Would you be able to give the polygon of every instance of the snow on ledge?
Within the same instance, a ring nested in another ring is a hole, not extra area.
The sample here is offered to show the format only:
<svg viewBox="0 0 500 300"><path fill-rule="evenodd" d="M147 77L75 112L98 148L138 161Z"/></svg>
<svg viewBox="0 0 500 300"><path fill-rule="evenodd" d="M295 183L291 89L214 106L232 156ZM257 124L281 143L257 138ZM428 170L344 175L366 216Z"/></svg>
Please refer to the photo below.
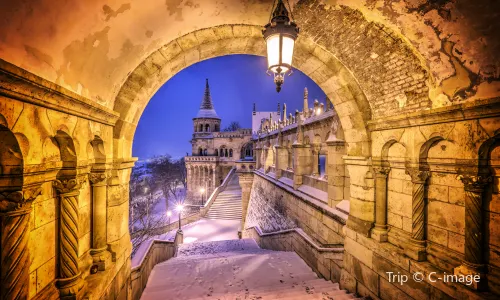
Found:
<svg viewBox="0 0 500 300"><path fill-rule="evenodd" d="M247 230L251 230L251 229L255 230L259 237L263 237L276 235L280 235L292 232L294 232L300 235L307 243L313 247L319 252L326 252L343 253L344 251L344 247L323 247L319 245L306 233L301 229L299 228L295 228L277 231L275 232L263 233L258 225L249 228L247 228Z"/></svg>
<svg viewBox="0 0 500 300"><path fill-rule="evenodd" d="M317 209L338 221L341 224L345 225L348 218L348 214L343 211L339 209L328 206L328 204L318 199L299 190L293 190L293 180L283 177L277 180L258 170L253 172L264 179L269 181L273 183L280 188L296 196L300 199Z"/></svg>

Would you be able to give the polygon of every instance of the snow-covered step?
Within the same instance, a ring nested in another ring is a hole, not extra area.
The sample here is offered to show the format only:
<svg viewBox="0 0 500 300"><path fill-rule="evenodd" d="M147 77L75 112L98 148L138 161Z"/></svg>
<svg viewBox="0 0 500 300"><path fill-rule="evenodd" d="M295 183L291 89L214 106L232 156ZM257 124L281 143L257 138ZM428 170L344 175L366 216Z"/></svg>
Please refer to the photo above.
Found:
<svg viewBox="0 0 500 300"><path fill-rule="evenodd" d="M243 239L212 242L184 244L179 247L178 256L160 264L154 267L142 296L144 300L167 299L274 299L299 300L318 299L339 300L356 298L354 294L347 294L345 290L340 290L338 284L319 278L303 260L294 252L283 252L260 249L253 239Z"/></svg>
<svg viewBox="0 0 500 300"><path fill-rule="evenodd" d="M238 179L235 175L230 181L226 187L225 190L220 193L219 194L212 204L205 218L212 219L237 220L242 218L242 208L241 193L241 189L238 182Z"/></svg>

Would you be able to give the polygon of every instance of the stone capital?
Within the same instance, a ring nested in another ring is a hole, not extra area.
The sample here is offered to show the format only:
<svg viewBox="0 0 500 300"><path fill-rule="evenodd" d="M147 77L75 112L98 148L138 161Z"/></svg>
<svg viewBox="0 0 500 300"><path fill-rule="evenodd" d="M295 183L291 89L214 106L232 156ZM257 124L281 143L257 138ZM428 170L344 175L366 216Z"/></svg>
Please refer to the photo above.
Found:
<svg viewBox="0 0 500 300"><path fill-rule="evenodd" d="M40 195L42 191L41 186L36 186L34 187L25 188L20 191L0 192L0 213L6 213L15 211L25 209L30 207L32 202L36 199L36 197Z"/></svg>
<svg viewBox="0 0 500 300"><path fill-rule="evenodd" d="M375 173L376 177L388 178L387 177L390 171L390 167L374 166L373 169Z"/></svg>
<svg viewBox="0 0 500 300"><path fill-rule="evenodd" d="M57 192L61 194L65 194L78 191L81 188L82 182L81 178L70 178L68 179L58 179L54 180L53 185Z"/></svg>
<svg viewBox="0 0 500 300"><path fill-rule="evenodd" d="M492 182L492 176L490 175L477 175L465 174L461 174L457 176L457 179L461 180L464 185L464 189L467 191L480 193L481 192L482 192L487 185Z"/></svg>
<svg viewBox="0 0 500 300"><path fill-rule="evenodd" d="M110 177L108 173L104 172L101 172L97 173L89 173L89 180L93 185L100 184L98 183L104 184L106 179L107 179Z"/></svg>
<svg viewBox="0 0 500 300"><path fill-rule="evenodd" d="M427 180L430 175L430 173L429 171L421 170L415 167L408 167L405 169L405 173L411 177L411 181L414 183L419 183L423 184Z"/></svg>

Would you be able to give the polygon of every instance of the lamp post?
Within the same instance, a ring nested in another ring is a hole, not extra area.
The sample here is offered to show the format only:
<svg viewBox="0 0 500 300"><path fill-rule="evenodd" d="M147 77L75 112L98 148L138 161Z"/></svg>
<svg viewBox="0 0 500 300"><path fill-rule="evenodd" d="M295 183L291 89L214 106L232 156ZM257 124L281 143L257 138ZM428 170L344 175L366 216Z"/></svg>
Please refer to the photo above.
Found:
<svg viewBox="0 0 500 300"><path fill-rule="evenodd" d="M176 208L176 209L178 212L178 222L179 227L178 231L182 233L181 226L181 214L183 210L184 206L182 204L178 204Z"/></svg>
<svg viewBox="0 0 500 300"><path fill-rule="evenodd" d="M295 23L290 20L288 11L282 0L279 0L272 14L272 17L262 32L267 46L268 74L273 73L277 92L281 92L281 86L284 82L284 76L287 74L291 75L292 69L292 61L295 43L299 33L299 29ZM291 10L288 0L287 0L288 6Z"/></svg>
<svg viewBox="0 0 500 300"><path fill-rule="evenodd" d="M205 192L205 188L201 188L200 191L202 199L202 205L203 207L205 203L204 196Z"/></svg>

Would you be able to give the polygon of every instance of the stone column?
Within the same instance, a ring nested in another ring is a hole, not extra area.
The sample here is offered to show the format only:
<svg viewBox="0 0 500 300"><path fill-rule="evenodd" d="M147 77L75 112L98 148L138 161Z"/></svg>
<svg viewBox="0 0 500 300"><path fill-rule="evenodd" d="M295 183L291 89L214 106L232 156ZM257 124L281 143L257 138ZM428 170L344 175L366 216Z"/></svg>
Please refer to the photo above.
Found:
<svg viewBox="0 0 500 300"><path fill-rule="evenodd" d="M60 215L59 238L59 275L57 281L57 286L60 292L61 299L81 299L85 290L84 286L85 282L82 280L79 268L79 258L78 254L79 244L78 230L79 212L78 202L79 190L82 184L76 179L67 179L63 180L55 180L54 185L60 197Z"/></svg>
<svg viewBox="0 0 500 300"><path fill-rule="evenodd" d="M241 231L244 231L245 227L246 218L250 199L251 190L253 182L253 172L238 172L238 174L239 184L242 189L242 214L241 227Z"/></svg>
<svg viewBox="0 0 500 300"><path fill-rule="evenodd" d="M262 166L261 158L262 152L262 148L255 148L256 165L256 169L260 169Z"/></svg>
<svg viewBox="0 0 500 300"><path fill-rule="evenodd" d="M463 175L459 175L459 179L463 182L465 193L465 256L461 266L455 268L454 273L458 275L480 275L480 282L474 282L469 287L478 290L483 290L487 288L486 277L486 268L484 258L483 219L482 212L483 196L483 192L486 186L492 181L492 177L488 175L474 175L467 174Z"/></svg>
<svg viewBox="0 0 500 300"><path fill-rule="evenodd" d="M213 171L212 178L212 184L211 191L215 190L215 187L219 185L216 182L216 171L215 166L212 166L212 173Z"/></svg>
<svg viewBox="0 0 500 300"><path fill-rule="evenodd" d="M328 199L330 207L334 207L341 201L345 199L344 193L345 177L345 166L344 161L342 157L345 152L345 141L339 140L334 141L327 141L327 152L328 150L326 172L328 175Z"/></svg>
<svg viewBox="0 0 500 300"><path fill-rule="evenodd" d="M270 147L265 146L263 149L264 155L264 171L267 173L269 171L269 167L272 166L273 162L272 149L271 151Z"/></svg>
<svg viewBox="0 0 500 300"><path fill-rule="evenodd" d="M288 153L286 147L280 146L276 146L276 154L275 152L276 158L276 162L275 166L276 170L276 177L278 178L282 177L282 170L287 168L288 161Z"/></svg>
<svg viewBox="0 0 500 300"><path fill-rule="evenodd" d="M303 182L303 175L310 174L310 155L311 157L310 145L297 144L293 144L292 147L293 147L294 173L294 189L297 189Z"/></svg>
<svg viewBox="0 0 500 300"><path fill-rule="evenodd" d="M186 198L189 199L191 198L191 177L192 177L191 173L191 169L190 165L187 165L186 168L186 186L187 184Z"/></svg>
<svg viewBox="0 0 500 300"><path fill-rule="evenodd" d="M41 186L26 188L24 191L4 192L0 193L0 214L1 226L0 253L0 297L5 300L16 299L29 299L29 291L28 284L30 280L29 275L30 257L28 244L29 240L31 204L41 192Z"/></svg>
<svg viewBox="0 0 500 300"><path fill-rule="evenodd" d="M111 262L111 256L107 249L107 181L108 175L105 173L89 173L89 180L92 186L93 215L92 222L92 247L90 251L93 261L93 263L98 265L98 271L104 271Z"/></svg>
<svg viewBox="0 0 500 300"><path fill-rule="evenodd" d="M425 220L425 194L426 182L431 172L419 170L418 168L406 167L406 173L411 177L412 185L412 232L411 239L406 247L404 251L406 255L415 260L420 261L426 261Z"/></svg>
<svg viewBox="0 0 500 300"><path fill-rule="evenodd" d="M375 173L375 226L372 230L371 237L380 242L385 242L388 240L387 227L387 178L390 171L390 167L383 167L379 166L373 168Z"/></svg>

